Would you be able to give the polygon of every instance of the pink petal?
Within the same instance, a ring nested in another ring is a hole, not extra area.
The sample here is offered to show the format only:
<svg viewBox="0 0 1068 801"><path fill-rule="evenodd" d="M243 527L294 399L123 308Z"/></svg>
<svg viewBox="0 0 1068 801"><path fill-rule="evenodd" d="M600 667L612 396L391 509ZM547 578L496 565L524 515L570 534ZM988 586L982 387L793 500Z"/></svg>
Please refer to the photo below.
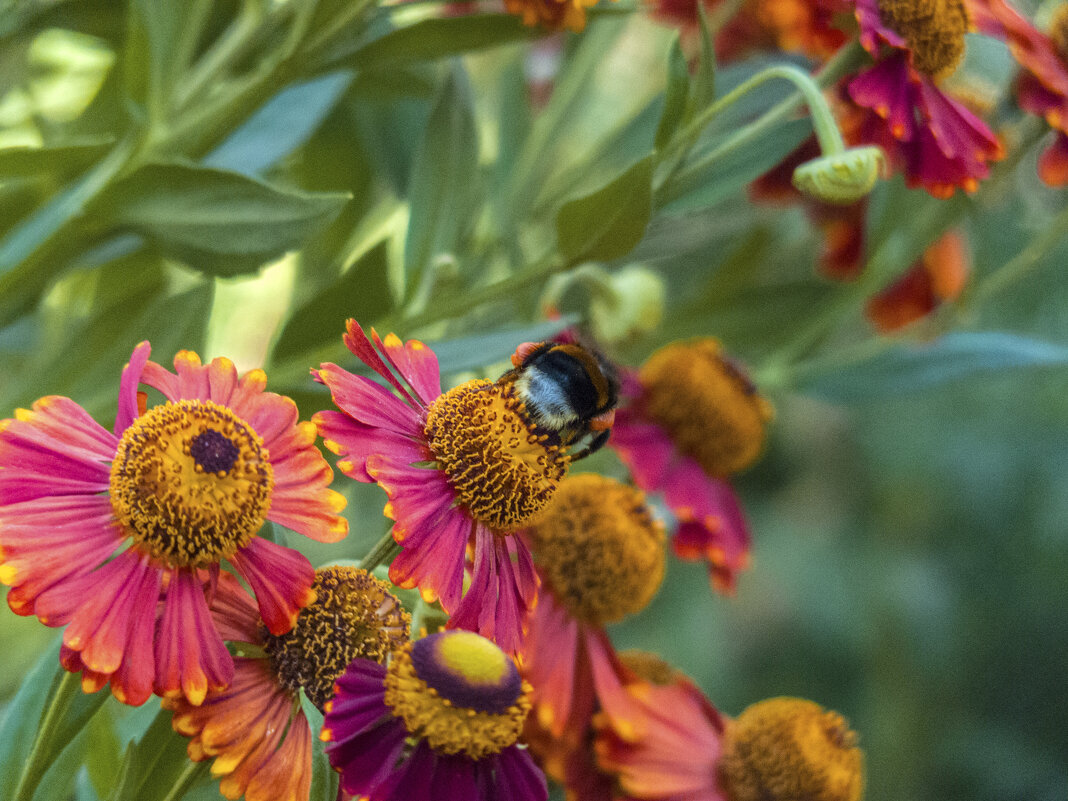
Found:
<svg viewBox="0 0 1068 801"><path fill-rule="evenodd" d="M318 372L319 377L329 388L335 404L343 411L361 423L416 438L422 438L422 409L405 404L386 388L365 377L354 375L333 364L322 364Z"/></svg>
<svg viewBox="0 0 1068 801"><path fill-rule="evenodd" d="M428 405L442 394L438 361L436 356L422 341L412 340L404 343L393 333L388 334L384 343L372 329L372 335L376 344L399 374L410 384L424 405Z"/></svg>
<svg viewBox="0 0 1068 801"><path fill-rule="evenodd" d="M316 598L312 587L316 574L307 558L295 550L272 543L260 537L255 537L249 544L235 553L230 560L237 571L249 584L256 598L262 619L272 634L279 635L291 630L301 609L309 605Z"/></svg>
<svg viewBox="0 0 1068 801"><path fill-rule="evenodd" d="M157 635L155 653L157 670L155 692L165 697L183 696L194 706L200 705L209 691L223 689L229 685L234 675L234 662L212 622L203 591L202 583L192 571L181 569L172 571Z"/></svg>
<svg viewBox="0 0 1068 801"><path fill-rule="evenodd" d="M362 328L354 319L349 319L346 323L346 333L342 338L350 351L385 379L397 390L407 403L414 408L418 408L420 404L410 395L381 358ZM381 344L372 328L375 339Z"/></svg>
<svg viewBox="0 0 1068 801"><path fill-rule="evenodd" d="M142 341L135 348L128 363L124 367L120 380L120 385L116 418L113 431L116 437L120 436L139 415L137 387L141 381L141 377L151 352L151 347L148 341Z"/></svg>

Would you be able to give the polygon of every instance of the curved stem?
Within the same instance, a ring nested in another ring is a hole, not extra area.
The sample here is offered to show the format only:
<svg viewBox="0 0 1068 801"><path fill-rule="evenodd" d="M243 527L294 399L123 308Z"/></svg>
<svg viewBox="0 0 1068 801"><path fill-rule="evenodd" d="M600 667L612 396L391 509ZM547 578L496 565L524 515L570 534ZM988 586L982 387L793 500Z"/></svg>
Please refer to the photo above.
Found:
<svg viewBox="0 0 1068 801"><path fill-rule="evenodd" d="M695 139L693 131L699 132L711 119L747 91L771 78L800 79L798 91L774 106L757 119L743 127L706 155L682 169L684 153L675 155L674 167L657 183L655 201L659 205L664 205L689 192L690 184L712 166L749 142L761 136L790 117L803 103L807 103L812 111L817 136L825 153L838 153L845 149L841 135L822 94L823 89L831 86L863 64L868 57L858 41L842 47L812 78L794 67L774 67L753 77L705 109L677 139L688 152ZM665 162L672 157L669 150L660 160ZM790 71L785 74L778 74L779 69Z"/></svg>

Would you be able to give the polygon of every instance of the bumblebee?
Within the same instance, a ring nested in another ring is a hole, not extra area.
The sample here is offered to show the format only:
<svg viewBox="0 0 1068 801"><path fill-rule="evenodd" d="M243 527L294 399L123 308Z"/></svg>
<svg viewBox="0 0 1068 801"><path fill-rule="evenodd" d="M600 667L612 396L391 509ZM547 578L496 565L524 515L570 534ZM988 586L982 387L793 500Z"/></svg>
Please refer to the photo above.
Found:
<svg viewBox="0 0 1068 801"><path fill-rule="evenodd" d="M511 384L516 395L524 404L527 414L536 427L554 437L563 445L570 445L588 435L593 435L585 448L571 455L572 461L586 457L603 447L609 437L618 399L619 379L613 366L601 355L580 345L548 342L520 344L511 358L514 368L499 379L498 383Z"/></svg>

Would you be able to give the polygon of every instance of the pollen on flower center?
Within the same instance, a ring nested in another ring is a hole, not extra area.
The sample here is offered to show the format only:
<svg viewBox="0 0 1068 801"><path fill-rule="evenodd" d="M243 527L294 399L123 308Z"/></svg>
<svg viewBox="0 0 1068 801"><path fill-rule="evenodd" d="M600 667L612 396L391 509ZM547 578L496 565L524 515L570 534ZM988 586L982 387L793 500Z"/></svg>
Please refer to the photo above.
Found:
<svg viewBox="0 0 1068 801"><path fill-rule="evenodd" d="M424 739L440 754L463 754L475 760L498 753L517 741L530 708L530 686L521 680L515 663L489 640L470 632L455 630L434 634L407 645L392 656L385 679L385 702L413 736Z"/></svg>
<svg viewBox="0 0 1068 801"><path fill-rule="evenodd" d="M911 51L912 64L918 70L934 78L944 77L954 70L964 56L965 44L964 35L968 28L968 16L962 0L877 0L880 16L885 24L904 37Z"/></svg>
<svg viewBox="0 0 1068 801"><path fill-rule="evenodd" d="M740 369L723 356L718 342L712 339L702 339L691 342L668 345L652 355L641 369L640 378L644 391L640 403L643 414L665 429L679 450L697 461L709 476L724 478L749 466L757 459L763 447L766 424L774 414L771 405L757 393L756 389Z"/></svg>
<svg viewBox="0 0 1068 801"><path fill-rule="evenodd" d="M590 473L573 476L562 483L556 497L543 518L529 530L535 560L553 594L575 619L598 626L619 620L644 608L659 588L664 572L665 533L662 524L654 519L640 491L599 475Z"/></svg>
<svg viewBox="0 0 1068 801"><path fill-rule="evenodd" d="M731 801L790 801L801 798L813 801L858 801L863 791L863 754L856 744L856 736L842 716L810 701L794 698L773 698L754 704L727 725L718 773Z"/></svg>
<svg viewBox="0 0 1068 801"><path fill-rule="evenodd" d="M523 404L507 388L485 380L474 380L461 385L440 396L429 408L425 431L428 444L459 500L473 517L495 530L506 531L529 523L543 511L567 471L569 459L562 447L549 444L545 435L536 433L522 412Z"/></svg>
<svg viewBox="0 0 1068 801"><path fill-rule="evenodd" d="M262 440L251 427L229 409L211 401L185 400L156 406L134 420L122 435L111 470L109 492L115 516L132 538L153 557L172 567L204 567L229 557L248 543L260 529L270 508L274 473Z"/></svg>
<svg viewBox="0 0 1068 801"><path fill-rule="evenodd" d="M318 569L313 587L317 600L301 611L292 630L276 637L263 629L265 648L280 685L292 691L303 688L311 701L321 710L333 695L334 683L356 657L365 658L384 664L388 655L405 644L409 638L410 615L389 591L388 585L361 569L341 566Z"/></svg>

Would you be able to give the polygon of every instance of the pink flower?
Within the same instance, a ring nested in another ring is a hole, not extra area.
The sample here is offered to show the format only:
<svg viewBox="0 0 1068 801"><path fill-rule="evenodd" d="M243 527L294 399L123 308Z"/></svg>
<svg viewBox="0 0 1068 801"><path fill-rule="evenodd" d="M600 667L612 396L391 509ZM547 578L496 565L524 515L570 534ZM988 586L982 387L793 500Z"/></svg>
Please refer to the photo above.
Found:
<svg viewBox="0 0 1068 801"><path fill-rule="evenodd" d="M421 341L402 342L392 333L383 340L372 330L373 345L357 322L349 320L344 341L351 351L393 387L397 394L367 378L354 375L333 364L323 364L315 376L329 388L339 411L323 411L313 417L329 449L342 456L337 469L358 481L379 483L390 498L384 513L394 521L393 536L402 549L390 567L390 580L404 588L419 587L427 598L438 598L450 617L449 626L477 631L495 640L506 652L515 653L520 646L523 620L535 602L538 583L527 545L509 534L542 511L568 468L566 451L535 431L509 385L474 380L442 394L437 358ZM465 559L471 551L470 587L464 592Z"/></svg>
<svg viewBox="0 0 1068 801"><path fill-rule="evenodd" d="M891 164L905 172L908 186L921 186L936 197L950 197L958 187L971 193L989 172L989 163L1003 158L1001 143L984 122L961 103L938 88L936 81L954 70L964 51L964 35L968 20L961 0L950 0L932 5L932 14L913 16L913 5L903 0L857 0L856 10L861 42L877 63L848 81L847 95L868 113L856 127L857 142L882 146Z"/></svg>
<svg viewBox="0 0 1068 801"><path fill-rule="evenodd" d="M232 362L220 358L203 367L195 353L183 350L174 359L176 374L148 360L150 345L139 344L122 374L115 428L109 433L72 400L49 395L0 425L0 580L12 586L7 602L18 615L36 614L47 626L66 626L61 660L68 671L83 671L83 689L94 692L110 680L113 692L123 703L142 704L153 691L200 704L208 691L229 685L235 666L210 618L204 590L218 582L221 561L227 560L254 590L263 620L274 634L291 629L299 610L313 600L313 570L303 555L256 536L266 519L320 541L337 541L347 534L347 522L338 516L345 499L328 488L333 473L315 446L316 432L312 423L299 423L296 405L288 398L265 392L265 373L256 369L239 378ZM136 387L142 382L162 392L166 402L146 410Z"/></svg>

